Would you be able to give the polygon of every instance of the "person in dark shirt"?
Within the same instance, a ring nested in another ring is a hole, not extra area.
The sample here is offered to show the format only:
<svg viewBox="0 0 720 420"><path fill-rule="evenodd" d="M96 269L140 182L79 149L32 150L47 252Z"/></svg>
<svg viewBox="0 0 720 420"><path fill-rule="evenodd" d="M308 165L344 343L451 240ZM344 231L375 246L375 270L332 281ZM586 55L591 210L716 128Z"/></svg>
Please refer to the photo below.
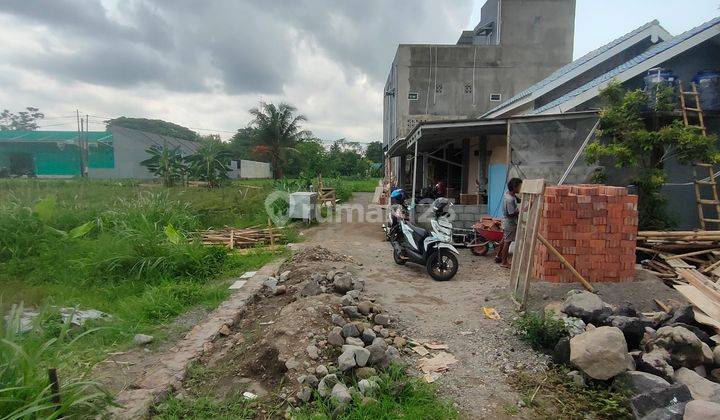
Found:
<svg viewBox="0 0 720 420"><path fill-rule="evenodd" d="M522 184L522 180L518 178L512 178L508 183L508 189L503 198L502 207L504 219L503 224L503 230L504 232L502 245L498 257L502 267L510 268L510 264L508 261L510 244L515 240L519 213L519 200L518 195Z"/></svg>

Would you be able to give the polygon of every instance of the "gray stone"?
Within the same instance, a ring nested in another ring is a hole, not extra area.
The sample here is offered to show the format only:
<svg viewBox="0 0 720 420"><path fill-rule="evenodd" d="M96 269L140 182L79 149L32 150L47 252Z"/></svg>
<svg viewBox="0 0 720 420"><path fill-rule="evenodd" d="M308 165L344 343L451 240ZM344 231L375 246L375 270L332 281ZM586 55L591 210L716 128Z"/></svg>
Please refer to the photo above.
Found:
<svg viewBox="0 0 720 420"><path fill-rule="evenodd" d="M299 367L299 363L297 360L293 359L290 359L285 362L285 367L289 370L294 370L298 368Z"/></svg>
<svg viewBox="0 0 720 420"><path fill-rule="evenodd" d="M678 403L674 404L671 404L665 407L656 408L649 413L644 416L639 420L682 420L685 407L687 403Z"/></svg>
<svg viewBox="0 0 720 420"><path fill-rule="evenodd" d="M331 397L338 401L341 404L347 403L353 399L348 389L345 385L341 383L336 383L332 389L331 393Z"/></svg>
<svg viewBox="0 0 720 420"><path fill-rule="evenodd" d="M714 364L716 365L720 365L720 344L713 349L713 354Z"/></svg>
<svg viewBox="0 0 720 420"><path fill-rule="evenodd" d="M565 324L565 328L570 338L585 332L586 326L585 322L581 319L576 317L568 316L562 316L561 318Z"/></svg>
<svg viewBox="0 0 720 420"><path fill-rule="evenodd" d="M334 327L330 333L329 332L328 339L327 338L328 343L334 346L340 346L344 344L345 342L343 335L343 328L339 327Z"/></svg>
<svg viewBox="0 0 720 420"><path fill-rule="evenodd" d="M381 313L375 315L373 321L374 319L375 324L383 326L388 326L390 323L390 318L387 314Z"/></svg>
<svg viewBox="0 0 720 420"><path fill-rule="evenodd" d="M681 323L675 323L667 326L673 327L678 326L684 327L692 332L703 342L711 346L715 346L715 343L710 337L707 333L700 328L694 325L687 324Z"/></svg>
<svg viewBox="0 0 720 420"><path fill-rule="evenodd" d="M349 291L353 289L353 280L352 276L348 273L342 273L334 276L333 283L333 287L336 293L344 294Z"/></svg>
<svg viewBox="0 0 720 420"><path fill-rule="evenodd" d="M341 272L342 271L336 270L331 270L326 274L326 278L328 281L332 281L334 279L335 275Z"/></svg>
<svg viewBox="0 0 720 420"><path fill-rule="evenodd" d="M621 331L614 327L600 327L574 337L570 341L570 361L590 377L601 380L607 380L627 370L630 356L629 357L626 341Z"/></svg>
<svg viewBox="0 0 720 420"><path fill-rule="evenodd" d="M613 311L613 315L619 316L632 317L638 317L638 313L630 302L625 302L618 305Z"/></svg>
<svg viewBox="0 0 720 420"><path fill-rule="evenodd" d="M283 283L287 281L288 280L291 273L291 271L290 270L286 270L280 274L278 281L279 283Z"/></svg>
<svg viewBox="0 0 720 420"><path fill-rule="evenodd" d="M263 281L263 286L267 288L274 294L278 283L278 280L274 277L268 277L267 279Z"/></svg>
<svg viewBox="0 0 720 420"><path fill-rule="evenodd" d="M631 317L616 315L614 315L607 318L608 325L615 327L621 330L624 335L629 348L635 348L640 344L645 332L645 323L636 317Z"/></svg>
<svg viewBox="0 0 720 420"><path fill-rule="evenodd" d="M359 338L353 337L347 337L344 344L357 346L360 347L364 347L365 343Z"/></svg>
<svg viewBox="0 0 720 420"><path fill-rule="evenodd" d="M372 327L373 330L376 334L380 334L383 328L379 325L376 325Z"/></svg>
<svg viewBox="0 0 720 420"><path fill-rule="evenodd" d="M350 306L344 306L341 308L344 314L351 318L361 318L362 316L359 312L357 306L352 305Z"/></svg>
<svg viewBox="0 0 720 420"><path fill-rule="evenodd" d="M331 391L335 384L339 382L337 375L333 374L328 374L321 379L318 385L318 392L321 396L325 397L329 395Z"/></svg>
<svg viewBox="0 0 720 420"><path fill-rule="evenodd" d="M313 279L309 279L306 283L301 290L300 293L303 296L314 296L318 295L322 293L322 289L319 283Z"/></svg>
<svg viewBox="0 0 720 420"><path fill-rule="evenodd" d="M307 353L310 358L310 359L315 360L319 357L319 352L318 348L314 345L308 345L306 349Z"/></svg>
<svg viewBox="0 0 720 420"><path fill-rule="evenodd" d="M341 305L344 306L350 306L355 305L355 300L350 296L346 294L341 299Z"/></svg>
<svg viewBox="0 0 720 420"><path fill-rule="evenodd" d="M358 388L361 394L365 396L366 395L372 395L378 388L378 384L374 381L366 379L361 379L358 383Z"/></svg>
<svg viewBox="0 0 720 420"><path fill-rule="evenodd" d="M360 333L357 327L354 323L346 323L341 329L343 337L359 337ZM335 327L338 328L340 327Z"/></svg>
<svg viewBox="0 0 720 420"><path fill-rule="evenodd" d="M670 357L666 350L657 348L653 350L653 351L641 354L637 361L637 369L660 377L666 380L671 380L674 375L674 369L668 362Z"/></svg>
<svg viewBox="0 0 720 420"><path fill-rule="evenodd" d="M307 403L311 401L313 393L311 388L307 386L303 386L301 390L297 392L296 396L298 400Z"/></svg>
<svg viewBox="0 0 720 420"><path fill-rule="evenodd" d="M707 401L697 400L688 403L685 407L684 420L720 420L720 404Z"/></svg>
<svg viewBox="0 0 720 420"><path fill-rule="evenodd" d="M564 337L559 340L554 349L552 355L552 359L555 364L565 364L569 363L570 359L570 337Z"/></svg>
<svg viewBox="0 0 720 420"><path fill-rule="evenodd" d="M665 326L659 329L656 337L651 346L665 349L670 355L669 363L675 368L682 367L694 368L694 367L704 363L707 354L703 352L703 344L696 335L686 328L678 326L674 327Z"/></svg>
<svg viewBox="0 0 720 420"><path fill-rule="evenodd" d="M315 372L319 377L323 377L329 373L327 367L324 365L319 365L315 368Z"/></svg>
<svg viewBox="0 0 720 420"><path fill-rule="evenodd" d="M571 371L567 373L567 376L570 377L574 384L583 387L586 385L585 380L583 376L580 372L576 371Z"/></svg>
<svg viewBox="0 0 720 420"><path fill-rule="evenodd" d="M605 303L595 294L585 291L575 290L571 290L567 295L562 307L562 312L568 315L580 318L587 323L597 323L601 324L605 322L606 318L612 314L612 307Z"/></svg>
<svg viewBox="0 0 720 420"><path fill-rule="evenodd" d="M378 343L374 343L366 348L370 353L370 356L368 361L369 365L373 366L377 365L381 363L385 357L387 348L387 346L383 341L382 345Z"/></svg>
<svg viewBox="0 0 720 420"><path fill-rule="evenodd" d="M350 350L344 350L342 354L338 358L338 366L341 371L346 371L351 369L357 366L355 358L355 354L353 350L349 349Z"/></svg>
<svg viewBox="0 0 720 420"><path fill-rule="evenodd" d="M687 386L683 384L674 384L667 388L655 389L635 396L631 398L630 403L633 413L638 418L643 418L658 409L684 403L690 401L692 398ZM653 417L657 419L662 417Z"/></svg>
<svg viewBox="0 0 720 420"><path fill-rule="evenodd" d="M142 334L136 334L133 339L134 343L137 345L146 345L150 343L154 340L154 337L150 335Z"/></svg>
<svg viewBox="0 0 720 420"><path fill-rule="evenodd" d="M341 315L337 314L332 314L331 316L331 320L333 324L341 327L345 325L347 322Z"/></svg>
<svg viewBox="0 0 720 420"><path fill-rule="evenodd" d="M633 395L641 394L649 391L666 388L670 387L670 383L661 377L646 372L634 371L628 371L616 377L616 383L618 383L632 391Z"/></svg>
<svg viewBox="0 0 720 420"><path fill-rule="evenodd" d="M383 328L380 331L380 336L384 338L388 338L390 333L389 329Z"/></svg>
<svg viewBox="0 0 720 420"><path fill-rule="evenodd" d="M351 290L346 293L346 294L356 300L359 299L361 292L362 291L356 290Z"/></svg>
<svg viewBox="0 0 720 420"><path fill-rule="evenodd" d="M708 375L705 366L701 366L703 365L699 366L698 366L693 369L698 375L704 378L707 378Z"/></svg>
<svg viewBox="0 0 720 420"><path fill-rule="evenodd" d="M366 316L370 314L372 310L372 303L368 301L363 301L357 304L357 306L360 313Z"/></svg>
<svg viewBox="0 0 720 420"><path fill-rule="evenodd" d="M298 379L299 383L302 384L306 385L313 388L317 387L319 385L319 381L317 377L316 376L311 374L312 375L301 375Z"/></svg>
<svg viewBox="0 0 720 420"><path fill-rule="evenodd" d="M362 333L361 336L362 341L367 345L369 345L373 343L373 342L377 337L374 331L375 330L373 330L369 328L365 328Z"/></svg>
<svg viewBox="0 0 720 420"><path fill-rule="evenodd" d="M720 385L700 376L694 371L683 367L676 371L674 378L677 383L685 384L689 389L693 399L720 403Z"/></svg>
<svg viewBox="0 0 720 420"><path fill-rule="evenodd" d="M355 350L355 356L356 362L358 366L362 367L366 366L369 360L370 355L370 351L364 348L359 348Z"/></svg>
<svg viewBox="0 0 720 420"><path fill-rule="evenodd" d="M356 291L361 292L364 290L365 284L364 280L359 278L355 278L357 279L353 279L353 290Z"/></svg>
<svg viewBox="0 0 720 420"><path fill-rule="evenodd" d="M377 370L371 367L359 367L355 372L356 376L361 379L367 379L377 375Z"/></svg>
<svg viewBox="0 0 720 420"><path fill-rule="evenodd" d="M674 309L670 318L664 322L665 326L677 323L692 324L694 321L694 312L691 305L685 305Z"/></svg>

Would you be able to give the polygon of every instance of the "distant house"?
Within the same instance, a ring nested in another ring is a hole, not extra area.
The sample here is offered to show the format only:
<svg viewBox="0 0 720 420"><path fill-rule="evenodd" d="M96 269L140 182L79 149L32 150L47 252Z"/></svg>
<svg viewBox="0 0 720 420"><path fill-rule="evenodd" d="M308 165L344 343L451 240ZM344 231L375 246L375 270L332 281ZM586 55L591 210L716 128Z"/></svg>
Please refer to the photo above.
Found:
<svg viewBox="0 0 720 420"><path fill-rule="evenodd" d="M77 131L0 131L0 171L6 171L13 175L23 175L42 178L67 178L81 175L82 161L85 154L87 162L87 173L90 178L123 178L150 179L154 177L140 162L149 157L146 151L151 145L174 147L179 147L183 155L193 154L199 144L189 141L121 127L113 127L108 131L82 133L80 138ZM81 146L87 144L86 148Z"/></svg>
<svg viewBox="0 0 720 420"><path fill-rule="evenodd" d="M418 123L407 134L403 143L388 147L386 156L403 156L410 170L400 171L398 182L417 194L430 178L437 175L426 163L438 156L456 169L459 179L478 180L477 188L471 181L462 183L447 179L448 185L456 184L460 194L480 192L481 196L479 211L499 215L499 205L508 177L515 176L530 178L542 177L553 183L561 178L573 159L578 159L574 168L566 174L566 183L587 182L596 168L586 165L579 155L581 147L598 120L599 92L614 79L630 89L645 88L647 80L667 75L674 82L682 80L686 87L704 71L720 69L720 18L716 18L676 36L672 36L654 20L560 68L519 91L507 99L473 117L448 121L430 121ZM698 226L691 170L671 160L667 165L671 180L665 188L671 211L676 214L683 228ZM720 132L718 110L706 106L705 121L710 134ZM718 79L715 75L714 82L699 85L703 98L718 98ZM611 173L610 183L624 185L623 173ZM449 145L453 146L442 157L437 154ZM710 99L711 103L718 104L717 99Z"/></svg>

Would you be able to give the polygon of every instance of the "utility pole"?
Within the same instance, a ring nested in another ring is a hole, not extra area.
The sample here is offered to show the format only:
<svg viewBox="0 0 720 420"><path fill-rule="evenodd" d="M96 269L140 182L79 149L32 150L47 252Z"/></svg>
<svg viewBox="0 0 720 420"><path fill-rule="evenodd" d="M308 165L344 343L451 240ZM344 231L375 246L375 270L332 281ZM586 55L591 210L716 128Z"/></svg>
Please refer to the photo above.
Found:
<svg viewBox="0 0 720 420"><path fill-rule="evenodd" d="M86 123L85 125L86 129L83 148L84 164L84 176L86 177L88 176L89 158L89 115L86 114Z"/></svg>
<svg viewBox="0 0 720 420"><path fill-rule="evenodd" d="M76 108L77 130L78 130L76 143L77 145L79 156L80 162L79 160L80 166L80 172L81 178L83 175L83 160L82 145L82 141L81 137L82 133L81 121L78 108L77 110Z"/></svg>

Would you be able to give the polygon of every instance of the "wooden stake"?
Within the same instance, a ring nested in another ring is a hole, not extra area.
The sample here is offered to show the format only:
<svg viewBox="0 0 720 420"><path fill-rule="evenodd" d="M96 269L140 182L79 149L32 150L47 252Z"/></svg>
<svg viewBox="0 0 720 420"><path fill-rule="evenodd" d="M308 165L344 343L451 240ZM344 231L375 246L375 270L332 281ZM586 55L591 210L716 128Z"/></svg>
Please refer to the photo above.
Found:
<svg viewBox="0 0 720 420"><path fill-rule="evenodd" d="M595 291L592 285L583 277L577 271L560 253L560 252L555 249L543 236L538 233L537 236L538 240L545 245L550 252L555 255L566 268L571 271L575 278L579 280L582 285L589 291L594 293Z"/></svg>
<svg viewBox="0 0 720 420"><path fill-rule="evenodd" d="M711 252L720 250L720 248L711 248L713 249L708 249L681 254L672 255L665 258L665 260L671 259L684 258L693 256L700 255Z"/></svg>
<svg viewBox="0 0 720 420"><path fill-rule="evenodd" d="M657 299L654 299L654 301L664 312L669 313L671 312L671 308L668 305Z"/></svg>
<svg viewBox="0 0 720 420"><path fill-rule="evenodd" d="M274 240L272 228L272 221L270 217L268 217L268 228L270 241L270 245L273 246L274 246Z"/></svg>
<svg viewBox="0 0 720 420"><path fill-rule="evenodd" d="M234 230L231 229L230 232L230 249L233 250L234 248L234 244L235 240L234 235Z"/></svg>
<svg viewBox="0 0 720 420"><path fill-rule="evenodd" d="M61 405L60 386L56 368L49 368L48 371L48 375L51 387L51 400L54 405L56 410L61 410ZM65 416L59 413L57 418L62 418Z"/></svg>

